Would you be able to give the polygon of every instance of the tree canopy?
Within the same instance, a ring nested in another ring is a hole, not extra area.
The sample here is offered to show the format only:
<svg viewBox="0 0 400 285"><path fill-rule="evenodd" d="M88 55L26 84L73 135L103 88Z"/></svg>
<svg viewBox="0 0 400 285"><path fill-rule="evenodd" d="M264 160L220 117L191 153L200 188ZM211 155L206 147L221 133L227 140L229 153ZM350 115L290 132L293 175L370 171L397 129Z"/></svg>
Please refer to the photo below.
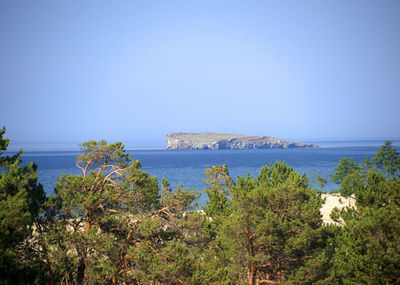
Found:
<svg viewBox="0 0 400 285"><path fill-rule="evenodd" d="M3 151L7 150L9 139L3 137L7 129L3 128L0 131L0 274L1 278L0 283L9 284L24 284L31 280L35 280L40 272L40 268L37 264L31 263L31 259L32 249L26 244L26 240L32 235L34 222L38 217L41 205L45 198L43 187L37 182L37 166L31 162L22 167L22 150L12 156L3 156Z"/></svg>
<svg viewBox="0 0 400 285"><path fill-rule="evenodd" d="M231 200L228 211L223 207L221 213L225 217L219 220L220 224L217 230L216 241L223 253L224 266L229 273L230 279L240 283L255 284L281 282L287 280L287 273L300 267L306 259L312 256L314 249L312 238L322 223L319 211L322 201L317 194L309 188L307 176L299 174L286 164L277 162L269 167L264 166L257 177L237 177L237 183L233 184L225 171L221 181L228 181L230 185L229 193ZM220 183L210 183L211 189L207 192L220 193ZM205 172L209 174L209 181L214 181L214 170L219 169L216 167ZM209 203L205 209L206 213L213 204ZM220 166L221 170L226 168ZM225 200L226 196L221 199Z"/></svg>
<svg viewBox="0 0 400 285"><path fill-rule="evenodd" d="M342 195L355 194L356 208L346 207L332 212L332 216L339 224L324 224L321 218L320 209L324 202L321 193L311 189L307 176L299 173L289 165L279 162L262 167L257 176L238 176L236 180L231 177L227 165L213 166L205 170L207 187L203 190L209 198L201 211L197 209L198 192L179 185L172 190L166 178L161 179L161 189L156 178L141 170L140 162L131 158L121 143L108 144L104 141L91 141L81 144L81 151L76 160L76 165L81 171L80 175L65 174L59 178L53 195L45 197L42 186L37 182L37 166L31 162L22 167L22 151L12 156L1 155L10 142L4 137L4 127L0 133L0 284L252 284L399 284L400 277L400 180L396 175L396 151L390 143L385 144L371 161L365 160L359 165L349 158L342 158L331 180L339 184ZM317 184L323 189L327 179L315 174Z"/></svg>
<svg viewBox="0 0 400 285"><path fill-rule="evenodd" d="M375 162L376 167L380 169L387 174L387 178L396 174L396 172L400 170L400 162L399 153L393 146L391 141L385 141L384 145L379 149L377 154L376 155L373 159L374 164Z"/></svg>
<svg viewBox="0 0 400 285"><path fill-rule="evenodd" d="M317 184L320 188L321 191L324 191L324 188L326 184L328 181L328 179L323 177L317 173L313 172L314 173L310 173L314 176L314 180L312 180L312 183Z"/></svg>
<svg viewBox="0 0 400 285"><path fill-rule="evenodd" d="M97 283L105 281L116 283L120 282L137 283L141 280L156 281L162 282L168 279L162 263L167 267L173 264L166 264L162 257L165 250L184 250L176 239L181 236L178 220L186 209L190 209L197 198L195 192L179 187L173 192L164 191L162 197L155 177L151 177L140 169L140 162L131 159L121 143L108 144L104 141L81 143L82 153L77 157L76 166L82 170L82 175L63 175L56 184L55 193L47 202L48 221L42 225L40 239L43 258L53 277L52 283L66 282L76 284Z"/></svg>
<svg viewBox="0 0 400 285"><path fill-rule="evenodd" d="M332 182L336 183L337 184L341 184L345 177L354 173L360 170L360 166L355 163L353 159L345 157L343 157L342 159L341 157L339 164L334 170L335 171L333 175L330 175Z"/></svg>

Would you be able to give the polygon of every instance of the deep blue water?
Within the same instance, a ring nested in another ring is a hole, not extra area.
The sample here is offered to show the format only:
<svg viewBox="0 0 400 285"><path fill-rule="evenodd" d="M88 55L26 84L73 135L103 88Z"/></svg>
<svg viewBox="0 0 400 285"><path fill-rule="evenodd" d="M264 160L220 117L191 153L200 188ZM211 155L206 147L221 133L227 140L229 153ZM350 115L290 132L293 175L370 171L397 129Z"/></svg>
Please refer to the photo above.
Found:
<svg viewBox="0 0 400 285"><path fill-rule="evenodd" d="M168 179L172 187L182 183L184 187L201 190L206 186L203 182L205 178L204 169L216 165L228 164L231 176L236 179L237 175L244 175L248 173L253 176L257 175L262 165L268 165L276 161L283 161L292 166L300 173L305 172L311 182L312 178L311 173L315 171L327 179L333 172L341 157L350 157L359 163L366 157L370 158L374 156L380 146L368 144L362 146L349 143L340 145L311 149L287 149L253 150L185 151L147 150L133 150L129 152L134 159L140 160L144 171L156 176L160 181L163 176ZM80 174L79 170L75 165L75 161L78 151L33 151L35 152L24 152L23 161L34 161L38 166L39 181L43 184L47 193L52 193L57 180L63 173ZM328 182L324 190L329 191L336 189L337 185ZM199 201L200 205L204 204L207 197L203 194Z"/></svg>

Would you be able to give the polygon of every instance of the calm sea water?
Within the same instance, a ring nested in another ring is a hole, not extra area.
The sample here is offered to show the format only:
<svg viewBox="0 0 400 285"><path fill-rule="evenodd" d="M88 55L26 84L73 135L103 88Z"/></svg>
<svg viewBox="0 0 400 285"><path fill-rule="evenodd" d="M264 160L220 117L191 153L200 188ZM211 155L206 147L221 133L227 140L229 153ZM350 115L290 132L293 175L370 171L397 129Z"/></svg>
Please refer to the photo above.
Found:
<svg viewBox="0 0 400 285"><path fill-rule="evenodd" d="M329 179L329 174L333 173L341 157L352 157L356 162L360 162L365 158L373 158L381 144L353 142L330 143L326 142L321 148L309 149L287 149L253 150L184 151L148 150L133 150L129 152L133 158L141 161L142 169L161 180L162 176L168 179L172 187L182 183L184 187L192 189L197 188L200 192L206 185L202 182L205 178L204 170L214 165L228 164L231 176L236 179L238 175L243 176L249 174L255 177L259 172L261 166L279 161L283 161L292 166L300 173L305 172L311 182L312 178L311 172L315 172ZM34 161L38 166L38 173L39 179L48 194L53 193L56 181L63 173L80 174L79 170L75 165L75 161L78 151L32 151L25 152L23 157L24 161ZM329 181L325 188L326 191L335 190L337 186ZM199 201L200 205L204 204L207 198L204 193Z"/></svg>

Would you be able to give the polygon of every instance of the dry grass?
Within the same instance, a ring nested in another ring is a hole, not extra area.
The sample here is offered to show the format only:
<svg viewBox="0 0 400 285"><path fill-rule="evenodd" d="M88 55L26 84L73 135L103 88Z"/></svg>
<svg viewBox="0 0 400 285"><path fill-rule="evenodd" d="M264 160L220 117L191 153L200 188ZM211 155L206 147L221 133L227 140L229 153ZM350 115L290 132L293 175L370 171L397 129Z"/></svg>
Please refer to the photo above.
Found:
<svg viewBox="0 0 400 285"><path fill-rule="evenodd" d="M234 138L239 138L248 137L245 135L230 134L208 133L173 133L168 135L180 140L185 141L189 141L195 143L210 143L222 140L228 140Z"/></svg>

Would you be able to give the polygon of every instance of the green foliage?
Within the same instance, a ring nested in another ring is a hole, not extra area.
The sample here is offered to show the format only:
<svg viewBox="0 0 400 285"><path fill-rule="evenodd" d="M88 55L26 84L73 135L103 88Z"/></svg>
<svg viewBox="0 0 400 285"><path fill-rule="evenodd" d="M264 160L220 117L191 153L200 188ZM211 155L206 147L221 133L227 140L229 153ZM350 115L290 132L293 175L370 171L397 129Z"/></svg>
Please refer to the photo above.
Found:
<svg viewBox="0 0 400 285"><path fill-rule="evenodd" d="M32 250L25 241L32 236L33 224L38 217L40 207L45 198L45 195L42 187L37 181L37 169L36 165L32 163L28 163L25 167L21 166L22 160L22 151L12 156L0 156L0 273L1 279L0 284L23 284L39 282L40 269L36 264L32 263ZM2 139L5 132L5 127L0 132L0 155L2 155L2 151L7 149L9 143L9 139Z"/></svg>
<svg viewBox="0 0 400 285"><path fill-rule="evenodd" d="M344 219L344 225L336 239L337 246L330 265L330 275L320 284L398 284L400 280L400 254L398 237L400 233L400 180L394 177L398 155L389 142L385 142L376 155L372 160L378 168L387 174L386 178L366 160L363 164L363 172L354 172L344 178L340 186L343 195L347 188L349 193L355 192L357 209L345 209L335 212L335 217Z"/></svg>
<svg viewBox="0 0 400 285"><path fill-rule="evenodd" d="M357 208L335 209L331 216L342 225L323 225L319 211L323 202L317 192L310 189L307 177L296 172L292 167L280 162L262 167L257 177L241 176L234 182L226 165L205 169L207 188L203 189L210 198L202 211L194 211L199 196L196 190L185 189L181 184L172 190L167 180L163 177L161 191L155 178L140 170L140 162L131 159L121 143L108 144L104 141L90 141L81 145L82 151L75 162L82 172L81 176L66 174L59 178L54 195L46 199L42 188L37 182L37 167L29 162L25 168L21 166L22 151L13 156L0 156L0 284L250 284L400 284L400 179L395 176L396 151L387 143L373 160L377 169L366 159L361 166L344 157L331 177L334 182L340 184L340 195L345 196L355 193ZM7 148L8 140L3 138L5 128L0 131L0 154ZM323 190L326 179L314 173L316 183Z"/></svg>
<svg viewBox="0 0 400 285"><path fill-rule="evenodd" d="M366 176L368 174L369 170L374 168L374 163L370 160L368 158L364 158L366 159L363 159L360 165L363 175Z"/></svg>
<svg viewBox="0 0 400 285"><path fill-rule="evenodd" d="M347 158L341 158L338 166L334 169L335 173L332 175L330 175L332 182L340 185L339 193L345 197L352 195L359 184L363 179L362 172L363 168L355 163L354 160ZM368 159L367 161L363 161L366 163L365 167L369 167L370 163L369 165Z"/></svg>
<svg viewBox="0 0 400 285"><path fill-rule="evenodd" d="M387 178L396 174L396 172L400 170L400 163L399 152L392 146L392 142L390 141L385 141L384 145L379 149L377 154L376 155L373 159L373 161L377 167L387 174Z"/></svg>
<svg viewBox="0 0 400 285"><path fill-rule="evenodd" d="M359 184L355 191L357 199L357 207L361 208L364 207L374 207L376 208L385 206L389 200L387 188L389 187L389 183L382 174L373 169L371 169L368 173L364 182Z"/></svg>
<svg viewBox="0 0 400 285"><path fill-rule="evenodd" d="M322 285L327 284L336 284L335 280L331 278L330 274L332 266L332 260L337 246L338 238L341 233L341 228L334 225L325 225L319 228L313 238L316 246L316 248L312 257L305 260L304 265L300 267L297 271L291 272L287 284L318 284Z"/></svg>
<svg viewBox="0 0 400 285"><path fill-rule="evenodd" d="M400 180L394 180L390 183L383 178L380 174L374 173L371 169L366 185L360 190L359 195L361 199L357 201L360 210L352 210L350 215L343 215L346 223L338 240L338 247L334 256L333 263L332 275L339 283L346 284L398 284L400 281L400 250L398 237L400 233Z"/></svg>
<svg viewBox="0 0 400 285"><path fill-rule="evenodd" d="M214 166L205 170L207 177L204 181L205 183L210 185L210 187L204 189L204 191L208 197L204 210L207 215L212 218L217 219L221 215L229 215L230 202L229 197L233 183L229 175L229 171L227 165L221 166Z"/></svg>
<svg viewBox="0 0 400 285"><path fill-rule="evenodd" d="M340 159L339 165L334 169L335 171L334 175L330 175L332 182L336 183L337 184L341 184L345 177L356 172L360 170L360 166L355 163L353 159L344 157Z"/></svg>
<svg viewBox="0 0 400 285"><path fill-rule="evenodd" d="M328 180L317 173L313 172L314 173L310 173L315 177L311 182L318 185L319 186L321 191L323 192L324 190L324 188Z"/></svg>
<svg viewBox="0 0 400 285"><path fill-rule="evenodd" d="M125 151L121 143L107 145L105 141L91 141L81 144L82 151L75 163L82 171L82 175L75 176L68 174L62 176L57 183L55 190L56 196L51 198L48 203L48 208L50 220L43 229L42 236L43 248L52 248L51 252L43 252L44 259L49 260L46 265L51 270L54 281L65 280L79 284L95 280L115 280L123 265L118 261L124 256L127 246L124 242L129 231L129 225L135 216L159 208L159 191L156 179L139 170L141 164L137 161L133 161Z"/></svg>
<svg viewBox="0 0 400 285"><path fill-rule="evenodd" d="M9 139L7 138L3 138L4 135L6 131L6 129L4 126L0 131L0 157L3 153L3 151L7 149L9 143ZM4 160L5 159L1 157L0 159Z"/></svg>
<svg viewBox="0 0 400 285"><path fill-rule="evenodd" d="M400 280L400 244L398 238L400 234L400 182L398 178L389 177L395 173L391 172L386 177L374 168L370 161L364 160L361 166L363 172L347 161L335 170L352 169L354 171L341 171L335 178L341 177L340 191L342 196L352 193L356 195L356 208L346 208L334 210L331 216L337 221L341 220L342 227L336 227L329 241L325 245L321 255L309 260L292 278L293 284L398 284ZM384 163L378 165L377 161L383 162L381 150L373 160L377 167L387 173L384 169ZM352 165L351 167L341 167L345 165ZM388 161L385 165L391 165Z"/></svg>
<svg viewBox="0 0 400 285"><path fill-rule="evenodd" d="M168 181L163 179L163 192L160 196L157 179L140 170L140 163L131 159L121 143L108 144L104 141L90 141L81 145L82 151L75 163L83 171L81 175L63 175L56 185L55 196L50 197L46 205L46 216L47 222L42 225L39 238L42 258L45 262L52 283L66 282L77 284L112 283L116 282L139 283L153 282L170 283L177 278L189 279L192 274L187 268L191 263L180 264L180 260L175 256L188 253L184 243L180 248L176 240L184 236L184 211L191 209L196 205L197 193L179 186L174 191L170 191ZM187 266L180 270L172 271L172 267L178 270L179 266ZM164 259L168 254L173 257Z"/></svg>
<svg viewBox="0 0 400 285"><path fill-rule="evenodd" d="M282 163L277 162L269 167L262 167L259 176L254 179L250 177L238 177L237 185L232 186L230 217L223 220L217 234L216 243L222 252L218 255L223 267L227 268L231 280L253 284L260 282L273 282L284 281L288 275L284 272L298 269L312 253L316 246L313 241L314 237L322 222L318 211L322 202L318 195L309 189L307 177L299 174L290 167Z"/></svg>
<svg viewBox="0 0 400 285"><path fill-rule="evenodd" d="M352 195L361 184L364 178L363 177L359 171L350 174L345 177L344 178L340 185L340 190L339 192L341 196L346 197Z"/></svg>

